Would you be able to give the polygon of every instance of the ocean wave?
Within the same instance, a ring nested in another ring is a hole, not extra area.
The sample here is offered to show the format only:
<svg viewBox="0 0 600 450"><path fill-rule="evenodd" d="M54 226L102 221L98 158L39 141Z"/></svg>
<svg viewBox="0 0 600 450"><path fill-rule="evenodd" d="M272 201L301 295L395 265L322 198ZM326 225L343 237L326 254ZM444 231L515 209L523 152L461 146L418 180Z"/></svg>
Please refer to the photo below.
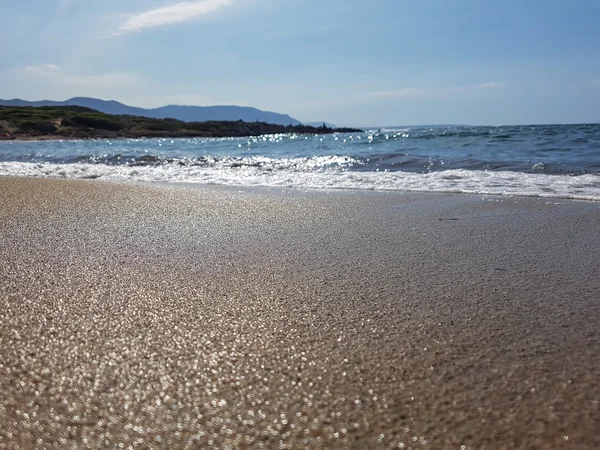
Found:
<svg viewBox="0 0 600 450"><path fill-rule="evenodd" d="M256 165L215 165L211 166L171 164L138 166L124 165L115 166L83 163L66 164L10 162L0 162L0 175L11 176L44 177L146 182L189 183L212 185L285 187L296 188L447 192L498 195L580 199L600 201L600 176L589 174L576 176L459 169L426 173L404 172L384 172L340 170L340 166L355 163L342 157L331 157L290 159L294 162L282 160L281 167L272 167L268 170Z"/></svg>
<svg viewBox="0 0 600 450"><path fill-rule="evenodd" d="M266 170L279 170L306 171L325 170L333 168L344 169L363 164L361 160L353 157L340 155L330 155L307 157L290 157L274 158L263 156L240 156L236 157L226 156L172 157L151 154L139 155L107 154L105 155L85 155L79 156L72 162L80 164L97 164L115 166L122 165L131 167L156 166L194 167L224 169L234 168L238 169L249 168L260 168Z"/></svg>
<svg viewBox="0 0 600 450"><path fill-rule="evenodd" d="M118 166L174 166L225 169L259 168L265 171L320 171L334 169L368 172L388 171L423 173L461 169L476 171L506 171L552 175L600 175L598 159L600 148L600 125L559 125L545 126L462 127L458 126L426 127L390 127L365 132L322 136L302 135L275 135L246 138L103 140L82 141L20 142L0 143L0 162L17 162L67 164L92 164Z"/></svg>

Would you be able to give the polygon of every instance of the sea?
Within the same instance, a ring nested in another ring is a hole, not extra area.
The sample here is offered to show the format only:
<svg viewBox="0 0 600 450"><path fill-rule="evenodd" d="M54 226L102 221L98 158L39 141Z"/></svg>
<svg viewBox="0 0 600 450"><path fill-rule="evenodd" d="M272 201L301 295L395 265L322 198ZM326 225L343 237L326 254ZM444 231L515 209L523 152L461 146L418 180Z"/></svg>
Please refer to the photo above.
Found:
<svg viewBox="0 0 600 450"><path fill-rule="evenodd" d="M162 138L43 141L0 141L0 175L141 182L184 183L246 187L262 186L327 190L338 189L443 192L506 196L525 196L600 201L600 124L575 125L391 127L371 129L360 132L323 135L303 134L280 134L240 138Z"/></svg>

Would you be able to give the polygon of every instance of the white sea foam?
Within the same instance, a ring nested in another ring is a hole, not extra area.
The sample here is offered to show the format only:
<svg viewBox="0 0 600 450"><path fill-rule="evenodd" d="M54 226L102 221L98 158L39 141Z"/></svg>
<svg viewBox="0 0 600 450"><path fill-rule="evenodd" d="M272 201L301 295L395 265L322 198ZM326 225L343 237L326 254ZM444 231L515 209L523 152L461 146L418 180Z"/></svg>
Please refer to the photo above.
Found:
<svg viewBox="0 0 600 450"><path fill-rule="evenodd" d="M0 175L33 177L88 178L117 181L177 182L239 186L260 186L325 189L355 189L378 190L445 192L583 199L600 201L600 176L590 174L577 176L534 174L499 171L450 170L422 174L406 172L369 172L322 169L314 172L314 164L310 162L303 168L312 170L295 170L259 167L208 167L171 164L152 166L111 166L99 164L68 164L0 162Z"/></svg>

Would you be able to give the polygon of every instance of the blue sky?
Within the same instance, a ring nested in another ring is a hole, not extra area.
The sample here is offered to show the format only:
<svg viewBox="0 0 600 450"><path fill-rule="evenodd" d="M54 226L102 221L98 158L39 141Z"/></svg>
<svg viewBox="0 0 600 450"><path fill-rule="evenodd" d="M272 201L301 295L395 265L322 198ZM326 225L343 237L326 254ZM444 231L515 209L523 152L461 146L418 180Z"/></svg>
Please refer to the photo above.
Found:
<svg viewBox="0 0 600 450"><path fill-rule="evenodd" d="M203 0L199 1L139 0L5 0L0 3L0 42L0 98L11 98L63 100L78 95L118 100L135 106L152 107L168 104L240 104L289 114L303 121L327 121L340 125L501 124L600 122L600 0Z"/></svg>

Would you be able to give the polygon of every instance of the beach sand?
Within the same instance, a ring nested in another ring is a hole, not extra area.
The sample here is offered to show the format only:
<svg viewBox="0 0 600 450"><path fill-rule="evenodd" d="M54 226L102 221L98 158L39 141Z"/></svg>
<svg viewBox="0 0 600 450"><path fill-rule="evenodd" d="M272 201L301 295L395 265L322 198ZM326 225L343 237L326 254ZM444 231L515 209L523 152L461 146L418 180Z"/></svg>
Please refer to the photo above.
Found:
<svg viewBox="0 0 600 450"><path fill-rule="evenodd" d="M173 187L114 184L88 181L0 178L0 448L245 448L540 448L600 448L600 204L562 200L412 193Z"/></svg>

